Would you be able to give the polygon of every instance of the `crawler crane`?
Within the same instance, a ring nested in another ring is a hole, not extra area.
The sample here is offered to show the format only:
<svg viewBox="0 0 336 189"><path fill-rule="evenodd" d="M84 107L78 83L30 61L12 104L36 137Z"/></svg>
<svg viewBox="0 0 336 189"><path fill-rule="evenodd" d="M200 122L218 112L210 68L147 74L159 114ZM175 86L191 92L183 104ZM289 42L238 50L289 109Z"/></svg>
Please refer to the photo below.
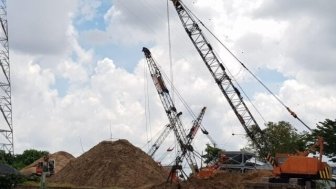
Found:
<svg viewBox="0 0 336 189"><path fill-rule="evenodd" d="M162 132L159 136L155 141L152 146L147 153L148 154L152 157L153 157L155 153L159 148L169 134L173 127L172 128L170 124L167 124ZM188 142L189 143L191 144L192 139L194 138L196 134L199 129L201 124L200 124L205 112L206 108L207 107L203 107L200 113L197 118L193 121L193 125L190 130L187 136ZM206 130L202 128L201 127L202 132L208 136L209 138L209 136ZM213 140L209 140L212 141L210 142L214 144ZM211 139L210 137L209 139Z"/></svg>
<svg viewBox="0 0 336 189"><path fill-rule="evenodd" d="M185 155L187 161L192 173L197 173L198 169L196 159L193 152L193 148L188 139L187 135L180 119L182 112L178 112L166 86L159 69L149 50L144 47L142 51L143 51L150 71L151 76L155 86L165 110L167 117L168 117L170 126L174 132L176 138L179 145L180 149Z"/></svg>
<svg viewBox="0 0 336 189"><path fill-rule="evenodd" d="M219 60L214 52L212 47L206 38L190 10L185 6L181 0L171 0L186 32L218 86L240 122L248 136L256 146L258 151L258 154L266 159L272 164L274 168L273 172L279 177L313 179L331 179L331 168L324 162L322 162L322 155L319 159L311 157L307 157L306 154L292 154L278 155L274 158L268 155L269 151L268 145L264 139L263 133L258 124L246 105L240 92L233 82L229 75L228 75L224 66ZM305 125L309 129L310 129L307 125L303 123L293 111L283 104L291 115ZM320 149L323 149L323 141L319 141ZM252 127L256 128L257 132L252 132ZM245 69L247 69L244 64L240 62ZM323 154L322 150L319 154ZM261 138L261 141L256 139Z"/></svg>

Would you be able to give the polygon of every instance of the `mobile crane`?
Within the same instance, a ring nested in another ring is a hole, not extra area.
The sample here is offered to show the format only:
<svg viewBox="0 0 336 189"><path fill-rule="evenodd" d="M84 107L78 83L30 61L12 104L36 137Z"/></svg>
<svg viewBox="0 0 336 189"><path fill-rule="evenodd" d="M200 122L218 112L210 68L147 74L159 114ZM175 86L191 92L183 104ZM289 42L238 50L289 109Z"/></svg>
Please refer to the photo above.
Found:
<svg viewBox="0 0 336 189"><path fill-rule="evenodd" d="M263 133L259 126L246 105L238 89L233 83L231 78L226 72L224 65L219 60L214 52L212 47L206 38L198 24L187 7L183 4L181 0L171 0L185 30L209 71L240 122L248 136L256 146L259 155L264 158L272 164L274 168L273 171L277 177L287 177L321 179L331 179L331 168L324 162L322 162L322 156L321 154L319 160L311 157L307 157L306 154L292 154L278 155L274 158L268 154L269 150L268 145L264 139ZM305 125L309 130L310 128L301 121L295 113L286 106L287 111L295 118ZM320 141L320 150L323 149L323 142ZM254 126L257 132L251 132ZM261 141L256 139L261 138ZM241 65L246 68L244 64ZM322 155L323 151L320 152Z"/></svg>
<svg viewBox="0 0 336 189"><path fill-rule="evenodd" d="M150 51L145 46L142 50L145 56L150 72L151 76L164 108L169 121L170 126L174 132L176 138L179 145L180 149L185 156L186 159L191 170L194 174L198 172L198 169L196 159L193 153L193 148L189 141L184 128L180 119L182 112L178 112L166 86L161 73L155 61L152 56Z"/></svg>
<svg viewBox="0 0 336 189"><path fill-rule="evenodd" d="M213 50L211 45L205 37L197 23L190 14L184 6L179 0L172 0L173 4L186 31L208 69L215 80L223 95L224 95L235 114L238 118L246 133L257 146L258 152L260 155L265 156L267 155L267 145L265 142L266 140L257 141L257 138L263 138L263 134L258 124L246 105L240 92L233 82L229 75L227 74L224 66L219 60ZM254 126L258 132L253 134L252 129Z"/></svg>
<svg viewBox="0 0 336 189"><path fill-rule="evenodd" d="M159 136L155 141L152 146L147 153L148 154L152 157L153 157L155 153L159 148L165 139L169 134L171 132L172 128L170 124L167 124L162 132ZM188 143L192 143L189 141L192 140L195 136L200 127L200 124L205 112L206 108L207 107L203 107L200 113L197 118L193 121L193 124L187 136L188 142ZM201 127L202 132L208 136L209 136L206 130L202 128ZM209 140L213 143L214 144L213 140Z"/></svg>
<svg viewBox="0 0 336 189"><path fill-rule="evenodd" d="M187 146L192 146L191 144L195 136L201 125L201 122L203 118L205 113L206 107L203 107L198 117L193 122L193 124L187 136ZM184 158L187 154L187 150L183 150L179 152L175 159L175 164L172 168L169 175L168 180L174 180L177 173L177 170L179 170L183 173L182 167L181 165ZM196 176L200 174L202 170L198 170L197 173L192 173Z"/></svg>
<svg viewBox="0 0 336 189"><path fill-rule="evenodd" d="M155 153L159 148L161 144L162 144L165 139L169 134L172 129L171 125L170 124L166 124L168 125L165 125L165 127L163 131L159 136L152 146L147 153L148 154L152 157L153 157Z"/></svg>

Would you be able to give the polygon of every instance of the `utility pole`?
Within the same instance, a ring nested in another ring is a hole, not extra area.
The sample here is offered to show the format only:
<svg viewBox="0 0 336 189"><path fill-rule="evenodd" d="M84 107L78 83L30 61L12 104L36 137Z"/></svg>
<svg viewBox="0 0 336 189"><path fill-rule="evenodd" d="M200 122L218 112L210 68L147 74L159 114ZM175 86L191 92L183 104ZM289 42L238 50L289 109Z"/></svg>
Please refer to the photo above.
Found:
<svg viewBox="0 0 336 189"><path fill-rule="evenodd" d="M0 149L10 153L14 155L13 131L12 116L11 88L10 73L9 49L8 36L7 6L6 0L0 0L0 22L1 26L0 33L0 65L1 69L0 74L0 109L2 120L0 117Z"/></svg>

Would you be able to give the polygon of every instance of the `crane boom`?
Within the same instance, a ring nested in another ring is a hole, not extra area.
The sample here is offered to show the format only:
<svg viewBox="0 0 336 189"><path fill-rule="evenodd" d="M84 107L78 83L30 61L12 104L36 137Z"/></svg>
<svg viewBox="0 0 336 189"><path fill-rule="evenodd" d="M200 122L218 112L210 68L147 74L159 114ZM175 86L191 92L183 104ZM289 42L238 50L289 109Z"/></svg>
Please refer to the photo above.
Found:
<svg viewBox="0 0 336 189"><path fill-rule="evenodd" d="M182 0L172 0L172 1L182 23L188 35L217 84L223 94L227 100L247 134L257 148L259 155L263 157L273 165L273 173L278 176L285 178L304 178L304 180L309 179L332 179L331 174L330 167L327 163L322 162L323 144L323 139L319 138L316 144L310 149L304 152L300 155L286 154L279 155L274 158L269 156L269 147L263 132L247 107L239 91L234 85L230 76L226 73L224 65L219 60L213 50L211 45L205 37L194 18L191 12L185 6L182 2ZM320 159L312 157L306 157L310 150L311 150L320 145ZM290 112L292 116L296 118L306 126L310 131L310 128L293 112L278 99L286 108Z"/></svg>
<svg viewBox="0 0 336 189"><path fill-rule="evenodd" d="M191 143L192 143L195 136L201 125L201 123L205 113L206 107L203 107L200 113L197 118L193 121L193 124L187 136L187 144L188 146L192 146ZM177 156L180 157L180 161L182 161L185 156L189 152L185 150L180 153L182 154Z"/></svg>
<svg viewBox="0 0 336 189"><path fill-rule="evenodd" d="M188 146L192 147L192 145L191 144L201 125L201 122L203 118L205 113L206 107L203 107L200 113L197 118L193 121L193 124L187 136L188 139L187 144ZM177 169L182 169L182 165L181 165L184 158L190 156L190 154L188 154L192 152L185 150L183 150L179 152L179 153L176 157L174 166L172 166L168 179L172 179L172 176L179 170Z"/></svg>
<svg viewBox="0 0 336 189"><path fill-rule="evenodd" d="M173 128L169 125L171 124L167 124L162 132L153 144L152 146L147 153L148 154L152 157L153 157L155 153L159 148L160 146L169 134L172 129ZM191 141L195 136L201 125L202 124L200 124L203 118L205 113L206 107L203 107L199 115L193 122L193 124L187 136L188 143L192 144L191 143ZM207 132L206 134L202 128L201 128L203 133L207 135L207 137L210 137ZM211 143L215 144L213 140L209 139L211 142Z"/></svg>
<svg viewBox="0 0 336 189"><path fill-rule="evenodd" d="M203 107L199 115L193 122L193 124L187 136L188 142L189 143L191 143L195 136L201 125L201 122L204 116L206 109L206 107Z"/></svg>
<svg viewBox="0 0 336 189"><path fill-rule="evenodd" d="M206 38L199 27L197 23L190 13L181 2L180 0L172 0L172 1L185 30L211 74L215 81L231 107L244 129L247 134L253 142L258 148L258 152L261 156L266 157L267 149L266 151L267 146L263 140L259 141L256 139L263 137L262 131L258 124L245 103L239 91L235 86L231 78L226 72L224 65L220 62L213 50L211 45ZM253 126L258 132L252 132Z"/></svg>
<svg viewBox="0 0 336 189"><path fill-rule="evenodd" d="M173 128L169 125L171 124L167 124L166 126L165 124L165 127L163 131L159 136L150 149L147 154L148 154L152 157L153 157L155 153L159 148L160 146L168 135L172 129Z"/></svg>
<svg viewBox="0 0 336 189"><path fill-rule="evenodd" d="M173 130L181 151L188 151L186 158L189 166L193 173L198 172L197 164L193 152L192 154L193 149L191 145L188 145L187 135L186 134L184 128L180 119L182 112L178 112L170 95L168 89L165 84L160 71L155 61L152 57L151 52L147 48L143 47L143 51L149 68L152 79L159 95L161 101L163 105L170 124Z"/></svg>

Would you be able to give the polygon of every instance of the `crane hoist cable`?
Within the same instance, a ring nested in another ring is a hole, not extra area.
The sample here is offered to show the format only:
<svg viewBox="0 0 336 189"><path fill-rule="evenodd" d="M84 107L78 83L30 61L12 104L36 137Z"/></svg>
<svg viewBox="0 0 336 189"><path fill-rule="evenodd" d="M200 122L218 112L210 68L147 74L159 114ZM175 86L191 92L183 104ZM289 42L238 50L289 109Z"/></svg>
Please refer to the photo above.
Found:
<svg viewBox="0 0 336 189"><path fill-rule="evenodd" d="M255 110L264 122L264 124L266 124L266 120L265 119L262 115L260 111L258 109L254 104L243 88L241 86L237 80L235 78L229 69L227 68L228 73L234 82L238 87L240 90L244 95ZM221 60L220 56L218 56L218 58L224 65L224 61Z"/></svg>
<svg viewBox="0 0 336 189"><path fill-rule="evenodd" d="M266 121L265 119L257 108L252 102L252 101L245 91L243 89L239 83L237 81L233 75L230 71L230 70L227 69L229 74L233 80L237 85L249 102L253 107L258 114L264 122L266 125ZM196 117L194 113L192 112L188 106L185 106L193 117L194 118ZM214 143L213 139L209 137L208 137L211 142L212 142L215 147L216 143ZM191 14L199 20L190 10L186 8L187 10L191 12ZM218 55L217 57L220 59L220 58ZM222 59L221 61L223 62ZM240 68L240 70L239 73L241 70Z"/></svg>
<svg viewBox="0 0 336 189"><path fill-rule="evenodd" d="M195 122L197 123L196 125L200 127L197 128L198 131L198 128L201 128L202 132L208 137L211 143L215 146L216 146L215 142L214 141L210 136L209 134L201 124L202 123L198 120L203 118L205 106L202 110L200 114L196 117L191 109L187 103L185 101L181 95L176 88L175 88L173 84L172 87L174 88L174 92L176 92L177 93L180 100L189 111L191 115L192 115L194 119L192 128L196 128L195 127ZM148 151L147 154L148 154L153 157L156 152L162 143L169 134L172 129L174 129L169 124L165 126L163 130L158 133L155 141ZM163 71L159 65L158 64L156 65L161 71L161 75L163 75L163 78L168 81L168 84L171 84L171 82L168 77ZM151 142L151 139L149 142L145 144L145 146ZM197 132L196 130L194 134L198 133ZM188 130L185 130L185 132L188 132ZM201 116L202 118L199 117Z"/></svg>
<svg viewBox="0 0 336 189"><path fill-rule="evenodd" d="M148 126L150 121L149 118L148 114L149 114L148 100L149 96L148 91L148 80L147 73L146 64L144 64L144 91L145 97L144 95L145 101L145 120L146 136L146 141L147 139L146 145L149 144L150 140L148 134L149 134L148 131Z"/></svg>
<svg viewBox="0 0 336 189"><path fill-rule="evenodd" d="M185 9L204 27L215 39L217 41L228 51L237 62L241 64L241 66L251 74L267 91L289 112L292 116L298 120L310 131L311 131L311 128L304 122L299 118L297 114L293 111L278 97L256 76L251 70L247 68L243 62L224 44L210 29L206 26L205 25L191 10L186 7L182 1L179 1L180 3L184 5Z"/></svg>
<svg viewBox="0 0 336 189"><path fill-rule="evenodd" d="M167 0L167 5L166 3L167 9L167 26L168 40L169 56L170 73L170 79L173 86L174 80L173 71L172 58L172 54L171 35L170 22L169 5L169 1L171 0ZM174 92L174 88L175 87L171 86L172 96L172 100L175 101Z"/></svg>
<svg viewBox="0 0 336 189"><path fill-rule="evenodd" d="M196 21L179 0L172 0L172 2L185 30L187 34L197 51L218 87L232 109L234 113L243 127L246 133L250 138L254 145L255 145L259 155L262 157L266 157L269 150L269 145L270 144L266 143L265 136L249 109L244 101L242 96L227 72L224 66L217 57L213 50L211 45L206 38L202 31L199 27Z"/></svg>
<svg viewBox="0 0 336 189"><path fill-rule="evenodd" d="M188 139L181 120L180 117L183 114L177 110L174 103L171 98L169 91L166 86L161 73L150 51L144 46L142 50L145 56L153 82L167 116L172 127L175 135L179 144L180 148L183 152L187 154L185 157L193 173L198 172L198 168L196 160L194 155L192 151L192 146L188 143Z"/></svg>
<svg viewBox="0 0 336 189"><path fill-rule="evenodd" d="M193 119L196 119L197 116L195 114L179 92L174 85L169 79L166 73L162 70L159 65L158 66L161 70L161 73L167 82L171 85L174 90L174 92L177 96L183 105L187 110L190 115L191 115ZM200 124L200 127L202 131L202 133L206 135L209 140L213 145L215 147L217 145L213 138L210 136L208 132L202 124Z"/></svg>

